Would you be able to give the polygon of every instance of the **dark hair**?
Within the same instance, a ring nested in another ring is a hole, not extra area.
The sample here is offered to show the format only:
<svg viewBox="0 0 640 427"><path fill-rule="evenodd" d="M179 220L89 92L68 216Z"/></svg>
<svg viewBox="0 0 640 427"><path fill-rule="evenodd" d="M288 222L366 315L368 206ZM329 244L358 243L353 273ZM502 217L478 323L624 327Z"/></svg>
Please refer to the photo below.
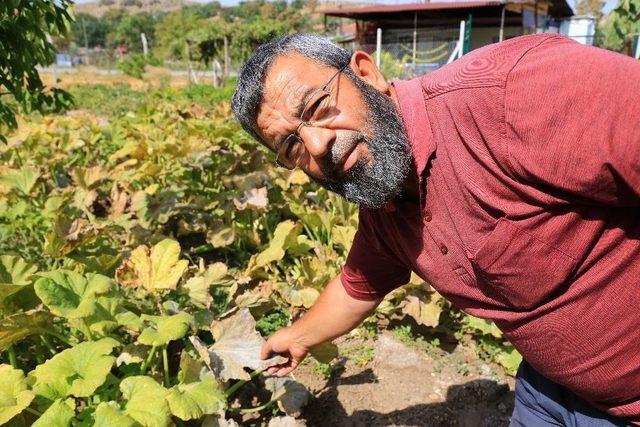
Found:
<svg viewBox="0 0 640 427"><path fill-rule="evenodd" d="M267 71L277 57L292 53L296 53L322 64L338 69L347 65L351 58L351 52L334 44L326 38L316 35L305 33L300 33L283 36L260 46L255 52L244 64L239 73L236 88L232 97L231 105L234 115L244 129L259 141L264 142L259 135L256 122L259 109L263 99L264 91L264 81ZM355 74L348 66L344 71L351 79L355 78Z"/></svg>

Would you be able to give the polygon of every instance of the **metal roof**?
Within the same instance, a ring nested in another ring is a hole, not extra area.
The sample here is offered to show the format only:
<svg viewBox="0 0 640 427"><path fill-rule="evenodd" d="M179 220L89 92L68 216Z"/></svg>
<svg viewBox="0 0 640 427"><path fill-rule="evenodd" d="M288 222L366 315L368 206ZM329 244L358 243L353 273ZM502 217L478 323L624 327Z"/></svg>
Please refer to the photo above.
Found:
<svg viewBox="0 0 640 427"><path fill-rule="evenodd" d="M459 9L500 7L509 4L525 4L534 5L536 0L514 0L500 1L495 0L491 1L466 1L444 2L414 3L387 5L382 5L347 8L336 8L321 10L317 11L330 16L358 19L362 19L368 15L390 14L408 12L417 12L442 11ZM570 16L573 14L565 0L552 0L550 8L558 11L560 16Z"/></svg>

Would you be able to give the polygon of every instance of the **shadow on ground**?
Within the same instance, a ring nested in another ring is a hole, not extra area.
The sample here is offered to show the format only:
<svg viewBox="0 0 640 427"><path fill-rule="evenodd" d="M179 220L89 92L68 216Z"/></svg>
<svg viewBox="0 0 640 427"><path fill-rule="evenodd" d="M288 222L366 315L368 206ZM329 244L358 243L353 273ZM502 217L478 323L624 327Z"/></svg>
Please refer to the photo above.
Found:
<svg viewBox="0 0 640 427"><path fill-rule="evenodd" d="M341 378L343 370L337 369L324 387L307 407L303 415L309 427L318 426L459 426L467 427L486 426L508 426L514 395L507 385L493 380L479 379L448 387L445 401L412 405L386 413L365 409L361 409L348 414L339 398L340 388L351 385L368 384L375 384L379 382L371 368L357 374ZM380 392L395 395L388 397L397 400L400 395L413 393L412 388L389 390L380 390ZM367 407L367 400L364 396L361 407Z"/></svg>

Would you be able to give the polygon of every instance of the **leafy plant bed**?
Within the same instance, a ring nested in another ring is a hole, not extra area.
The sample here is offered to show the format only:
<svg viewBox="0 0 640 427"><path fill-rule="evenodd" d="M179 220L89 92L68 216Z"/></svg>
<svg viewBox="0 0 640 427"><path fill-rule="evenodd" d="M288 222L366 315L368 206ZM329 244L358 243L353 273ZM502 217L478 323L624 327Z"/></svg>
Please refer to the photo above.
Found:
<svg viewBox="0 0 640 427"><path fill-rule="evenodd" d="M196 91L189 94L149 93L137 104L122 104L99 119L91 112L76 111L65 116L23 117L19 128L0 149L0 357L9 385L0 390L3 422L29 424L45 414L61 416L63 425L98 425L103 416L121 420L123 425L198 425L219 415L235 421L262 424L294 421L277 418L291 414L279 393L293 388L292 396L302 396L301 388L293 382L281 383L260 374L264 366L255 359L261 333L268 335L299 317L314 303L324 285L340 271L357 227L357 208L313 184L303 172L278 171L266 151L246 136L231 119L228 104L194 104L189 100L210 95ZM418 277L413 277L410 284L390 293L363 328L370 336L398 322L409 328L404 335L429 345L440 339L476 346L486 359L514 369L519 357L492 324L461 314ZM239 329L244 343L251 342L251 359L246 353L240 362L227 366L218 352L228 331ZM135 412L140 388L152 394L145 399L157 405L147 419ZM328 346L315 355L324 363L315 369L330 377L335 348ZM363 367L373 357L370 351L352 357ZM106 100L120 92L100 91ZM123 96L144 96L133 91Z"/></svg>

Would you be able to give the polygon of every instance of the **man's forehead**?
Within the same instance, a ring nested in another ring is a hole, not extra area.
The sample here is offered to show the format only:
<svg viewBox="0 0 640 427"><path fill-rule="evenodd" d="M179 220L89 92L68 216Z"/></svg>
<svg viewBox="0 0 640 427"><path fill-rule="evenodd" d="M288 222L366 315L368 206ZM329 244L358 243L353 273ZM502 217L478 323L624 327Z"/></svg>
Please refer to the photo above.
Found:
<svg viewBox="0 0 640 427"><path fill-rule="evenodd" d="M257 123L263 136L268 140L272 140L279 132L279 125L295 119L295 111L304 94L311 88L315 88L324 83L326 77L323 68L328 68L310 59L298 54L290 54L276 59L270 67L265 78L263 97L257 119Z"/></svg>

